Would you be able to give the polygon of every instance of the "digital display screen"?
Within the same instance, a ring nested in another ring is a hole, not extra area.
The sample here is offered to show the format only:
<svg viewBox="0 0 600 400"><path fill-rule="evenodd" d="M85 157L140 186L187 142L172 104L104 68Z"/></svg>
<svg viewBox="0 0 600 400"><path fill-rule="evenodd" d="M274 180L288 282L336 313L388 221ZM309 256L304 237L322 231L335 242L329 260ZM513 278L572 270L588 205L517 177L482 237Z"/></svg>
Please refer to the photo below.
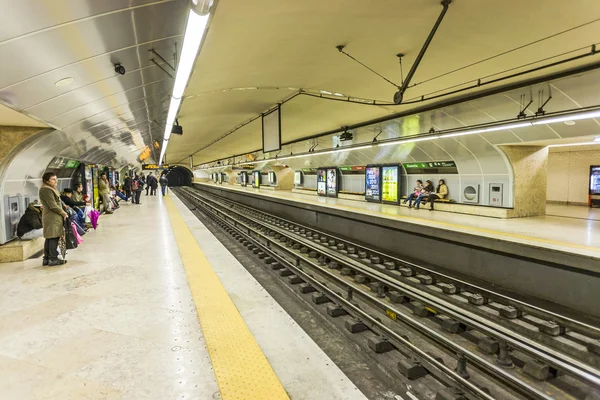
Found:
<svg viewBox="0 0 600 400"><path fill-rule="evenodd" d="M319 169L317 172L317 191L318 195L325 196L327 196L327 185L326 180L327 170L325 169Z"/></svg>
<svg viewBox="0 0 600 400"><path fill-rule="evenodd" d="M221 184L222 184L223 180L223 173L218 173L218 183Z"/></svg>
<svg viewBox="0 0 600 400"><path fill-rule="evenodd" d="M367 166L365 172L365 199L368 201L378 202L381 201L381 170L380 166Z"/></svg>
<svg viewBox="0 0 600 400"><path fill-rule="evenodd" d="M241 180L241 185L243 186L247 186L248 180L248 176L246 172L244 171L243 170L240 174Z"/></svg>
<svg viewBox="0 0 600 400"><path fill-rule="evenodd" d="M338 176L337 169L327 169L327 196L330 197L337 197L338 189Z"/></svg>
<svg viewBox="0 0 600 400"><path fill-rule="evenodd" d="M592 195L600 195L600 166L591 166L590 169L590 187L589 194Z"/></svg>
<svg viewBox="0 0 600 400"><path fill-rule="evenodd" d="M382 166L382 201L388 203L392 203L397 204L399 201L399 166Z"/></svg>
<svg viewBox="0 0 600 400"><path fill-rule="evenodd" d="M253 174L254 179L253 182L253 187L255 188L259 188L260 186L261 180L261 176L260 171L254 171Z"/></svg>
<svg viewBox="0 0 600 400"><path fill-rule="evenodd" d="M294 174L294 184L297 185L301 185L302 183L302 171L295 171Z"/></svg>

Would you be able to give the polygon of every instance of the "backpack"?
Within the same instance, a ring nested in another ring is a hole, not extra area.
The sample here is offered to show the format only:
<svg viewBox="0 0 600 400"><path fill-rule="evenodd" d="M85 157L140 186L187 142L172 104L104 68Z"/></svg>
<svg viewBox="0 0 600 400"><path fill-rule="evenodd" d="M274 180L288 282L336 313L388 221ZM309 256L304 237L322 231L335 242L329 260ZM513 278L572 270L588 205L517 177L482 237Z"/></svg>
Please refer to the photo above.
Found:
<svg viewBox="0 0 600 400"><path fill-rule="evenodd" d="M133 191L137 191L138 189L138 182L136 180L132 180L131 184L132 190Z"/></svg>

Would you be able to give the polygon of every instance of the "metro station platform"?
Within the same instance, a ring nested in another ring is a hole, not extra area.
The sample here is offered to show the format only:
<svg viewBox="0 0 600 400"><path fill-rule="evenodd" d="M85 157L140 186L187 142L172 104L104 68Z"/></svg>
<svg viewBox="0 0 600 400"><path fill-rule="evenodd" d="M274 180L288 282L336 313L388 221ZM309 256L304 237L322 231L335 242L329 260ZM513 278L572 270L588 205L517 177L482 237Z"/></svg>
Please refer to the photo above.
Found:
<svg viewBox="0 0 600 400"><path fill-rule="evenodd" d="M248 193L274 200L281 200L338 210L349 213L376 217L390 222L399 221L417 226L427 226L442 231L461 233L538 248L561 252L587 256L594 259L600 259L600 214L597 210L584 207L549 205L547 216L505 219L438 211L430 212L425 206L418 210L401 206L367 202L336 198L330 198L282 190L268 190L234 185L196 182L195 185L204 185L225 190Z"/></svg>
<svg viewBox="0 0 600 400"><path fill-rule="evenodd" d="M0 399L96 399L100 400L171 399L365 399L364 395L194 215L173 194L166 197L142 197L142 205L123 204L113 215L101 217L98 229L87 234L80 248L68 252L66 266L42 267L40 258L0 265L0 347Z"/></svg>

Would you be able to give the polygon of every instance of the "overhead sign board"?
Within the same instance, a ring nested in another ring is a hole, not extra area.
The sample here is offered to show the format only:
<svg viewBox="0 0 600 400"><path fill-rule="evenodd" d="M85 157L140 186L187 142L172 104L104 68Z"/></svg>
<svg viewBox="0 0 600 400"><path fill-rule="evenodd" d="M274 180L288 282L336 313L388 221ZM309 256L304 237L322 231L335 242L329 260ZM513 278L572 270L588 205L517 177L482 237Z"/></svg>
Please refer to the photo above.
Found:
<svg viewBox="0 0 600 400"><path fill-rule="evenodd" d="M170 167L166 164L163 164L162 167L157 164L143 164L142 166L142 170L152 170L163 169L167 169Z"/></svg>
<svg viewBox="0 0 600 400"><path fill-rule="evenodd" d="M70 160L68 161L67 161L64 167L66 168L73 169L77 168L80 164L80 162L76 160Z"/></svg>
<svg viewBox="0 0 600 400"><path fill-rule="evenodd" d="M433 162L425 162L403 163L404 168L408 174L458 174L458 170L454 161L437 161Z"/></svg>

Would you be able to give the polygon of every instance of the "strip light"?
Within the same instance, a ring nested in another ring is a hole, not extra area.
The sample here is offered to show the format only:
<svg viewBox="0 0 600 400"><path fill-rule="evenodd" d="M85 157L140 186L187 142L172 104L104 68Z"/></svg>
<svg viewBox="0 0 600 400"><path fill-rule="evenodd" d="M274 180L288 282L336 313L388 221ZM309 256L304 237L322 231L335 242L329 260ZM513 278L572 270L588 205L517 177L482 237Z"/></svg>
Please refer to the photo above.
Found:
<svg viewBox="0 0 600 400"><path fill-rule="evenodd" d="M596 106L593 110L565 113L559 116L537 117L527 121L517 122L512 121L490 126L464 130L453 130L446 133L442 132L436 134L407 136L382 142L377 142L366 145L353 147L339 148L318 152L302 153L302 154L279 157L250 162L240 162L236 164L248 164L253 165L260 162L266 162L283 160L302 157L327 154L343 151L348 151L380 146L399 145L445 138L449 138L467 135L478 134L490 132L517 129L537 125L558 123L567 121L588 119L600 117L600 110ZM562 144L550 145L547 147L577 146L581 145L600 144L600 141L596 140L592 142L585 142L573 144ZM204 169L212 169L213 167Z"/></svg>
<svg viewBox="0 0 600 400"><path fill-rule="evenodd" d="M181 56L177 70L165 128L163 143L159 160L159 165L162 165L163 160L171 133L172 126L175 121L182 99L183 94L187 85L196 59L198 54L199 48L205 33L210 14L200 15L190 9L186 26Z"/></svg>

